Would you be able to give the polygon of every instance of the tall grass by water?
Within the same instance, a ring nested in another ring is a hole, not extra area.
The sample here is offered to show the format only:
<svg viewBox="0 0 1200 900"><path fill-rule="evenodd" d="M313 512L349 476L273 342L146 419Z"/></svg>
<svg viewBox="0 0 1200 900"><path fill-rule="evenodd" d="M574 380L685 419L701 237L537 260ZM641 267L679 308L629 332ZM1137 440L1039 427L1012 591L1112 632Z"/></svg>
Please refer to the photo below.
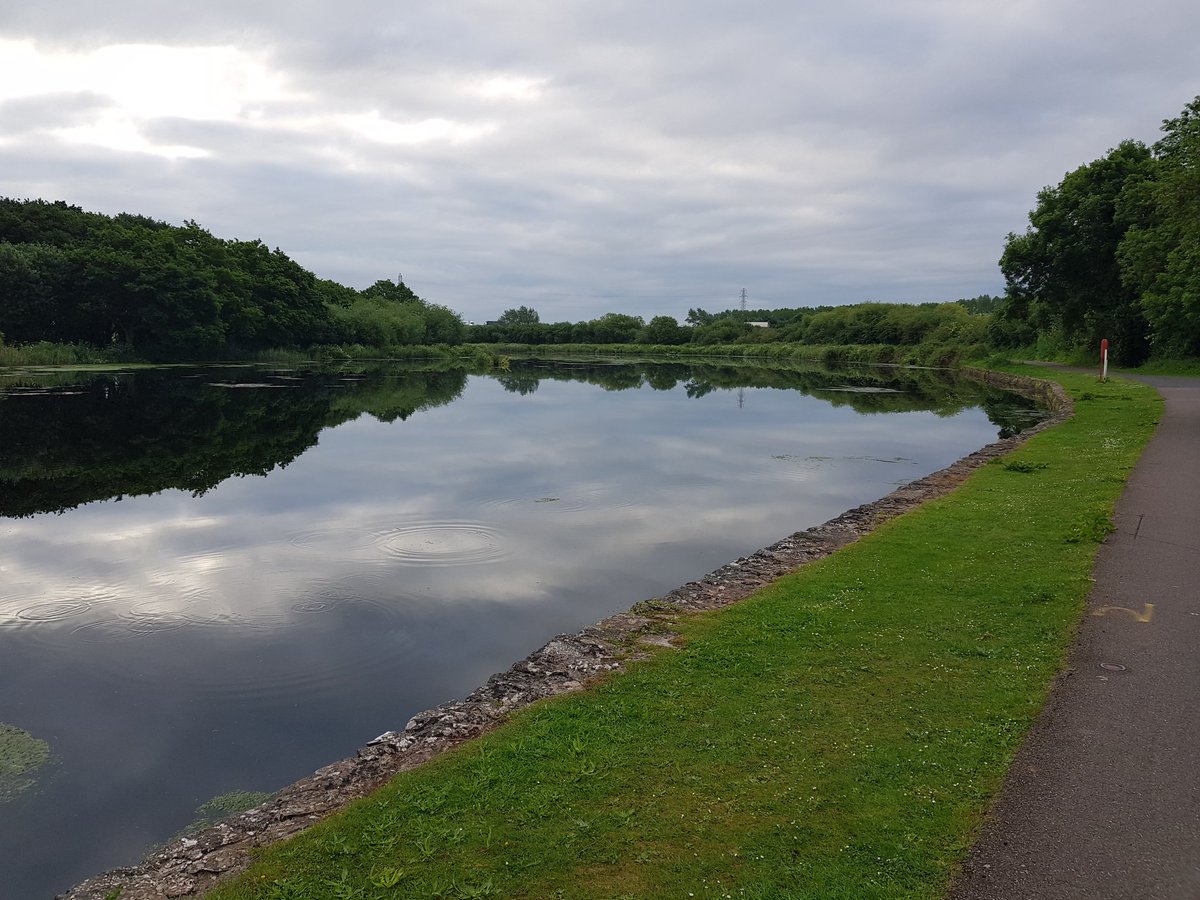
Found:
<svg viewBox="0 0 1200 900"><path fill-rule="evenodd" d="M117 361L103 351L89 345L43 341L35 343L20 345L10 345L0 342L0 366L58 366L92 364L101 364Z"/></svg>

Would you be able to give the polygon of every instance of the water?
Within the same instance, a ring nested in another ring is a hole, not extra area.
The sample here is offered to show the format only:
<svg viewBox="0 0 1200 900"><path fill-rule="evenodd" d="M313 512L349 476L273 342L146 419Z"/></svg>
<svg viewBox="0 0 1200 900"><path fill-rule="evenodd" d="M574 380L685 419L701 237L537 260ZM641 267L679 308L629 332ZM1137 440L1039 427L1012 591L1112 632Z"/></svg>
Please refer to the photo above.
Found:
<svg viewBox="0 0 1200 900"><path fill-rule="evenodd" d="M50 743L52 762L38 772L34 788L0 800L0 892L5 898L46 897L99 870L132 863L192 822L201 803L227 791L272 791L355 749L424 708L466 693L558 632L577 629L936 469L1031 419L1029 406L997 392L912 372L840 374L749 367L535 362L493 375L382 365L330 372L240 367L62 374L0 372L0 719Z"/></svg>

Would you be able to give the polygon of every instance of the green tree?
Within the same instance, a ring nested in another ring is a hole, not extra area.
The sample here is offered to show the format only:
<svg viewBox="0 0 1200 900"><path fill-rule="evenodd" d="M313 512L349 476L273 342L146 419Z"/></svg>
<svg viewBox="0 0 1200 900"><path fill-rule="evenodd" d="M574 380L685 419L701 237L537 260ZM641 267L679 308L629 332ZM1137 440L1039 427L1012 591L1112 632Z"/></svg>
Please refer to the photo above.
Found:
<svg viewBox="0 0 1200 900"><path fill-rule="evenodd" d="M680 326L676 319L670 316L655 316L638 333L637 340L641 343L660 345L679 345L688 343L691 336L690 329Z"/></svg>
<svg viewBox="0 0 1200 900"><path fill-rule="evenodd" d="M426 332L422 304L395 303L378 296L362 296L347 309L336 307L329 308L333 318L333 337L336 342L380 347L421 344L425 342Z"/></svg>
<svg viewBox="0 0 1200 900"><path fill-rule="evenodd" d="M617 313L609 313L586 323L590 332L590 341L596 343L633 343L645 323L641 317Z"/></svg>
<svg viewBox="0 0 1200 900"><path fill-rule="evenodd" d="M230 342L246 348L278 347L311 342L319 331L327 314L321 293L317 289L315 276L278 249L270 250L262 241L236 242L229 243L229 263L236 267L237 276L229 275L222 280L226 286L223 312L228 325ZM188 237L199 246L207 242L199 235L194 234Z"/></svg>
<svg viewBox="0 0 1200 900"><path fill-rule="evenodd" d="M93 232L87 243L69 251L75 265L67 281L79 297L65 313L65 339L86 341L99 346L118 343L163 355L197 355L222 344L224 336L215 281L194 247L178 240L170 229L147 228L139 224L112 220Z"/></svg>
<svg viewBox="0 0 1200 900"><path fill-rule="evenodd" d="M1186 106L1179 117L1163 121L1164 136L1153 147L1156 165L1153 179L1132 184L1121 198L1120 211L1130 225L1117 252L1124 286L1139 297L1141 308L1149 324L1151 345L1157 356L1200 356L1200 96Z"/></svg>
<svg viewBox="0 0 1200 900"><path fill-rule="evenodd" d="M747 333L752 327L731 318L719 318L714 318L707 324L694 326L691 335L691 342L700 345L711 345L727 343L732 343Z"/></svg>
<svg viewBox="0 0 1200 900"><path fill-rule="evenodd" d="M982 294L972 298L965 298L955 301L973 315L990 315L1000 309L1003 303L1003 297Z"/></svg>
<svg viewBox="0 0 1200 900"><path fill-rule="evenodd" d="M17 343L60 339L62 314L59 304L63 291L62 286L68 265L68 254L55 245L36 243L14 244L0 241L0 331L7 335L9 341Z"/></svg>
<svg viewBox="0 0 1200 900"><path fill-rule="evenodd" d="M519 307L505 310L497 320L497 324L504 325L537 325L540 321L540 317L537 311L530 307L523 305Z"/></svg>
<svg viewBox="0 0 1200 900"><path fill-rule="evenodd" d="M1153 175L1154 164L1148 148L1136 141L1124 141L1104 157L1068 173L1058 186L1044 188L1038 195L1038 205L1030 214L1030 226L1023 235L1009 234L1000 263L1006 282L1005 316L1031 321L1041 334L1058 330L1068 342L1077 346L1094 345L1103 337L1112 338L1114 357L1127 365L1143 361L1148 353L1147 327L1136 290L1123 283L1116 253L1130 225L1118 212L1118 198Z"/></svg>
<svg viewBox="0 0 1200 900"><path fill-rule="evenodd" d="M373 299L382 299L400 303L415 303L421 300L402 280L398 275L395 282L385 279L378 280L372 285L360 292L363 296Z"/></svg>
<svg viewBox="0 0 1200 900"><path fill-rule="evenodd" d="M463 343L465 336L465 326L460 316L445 306L434 304L425 304L424 316L425 322L425 342L432 344L442 344L455 345Z"/></svg>
<svg viewBox="0 0 1200 900"><path fill-rule="evenodd" d="M98 214L85 212L80 207L69 205L62 201L28 200L24 201L0 197L0 243L41 243L64 248L85 240L91 230L104 223L108 217Z"/></svg>

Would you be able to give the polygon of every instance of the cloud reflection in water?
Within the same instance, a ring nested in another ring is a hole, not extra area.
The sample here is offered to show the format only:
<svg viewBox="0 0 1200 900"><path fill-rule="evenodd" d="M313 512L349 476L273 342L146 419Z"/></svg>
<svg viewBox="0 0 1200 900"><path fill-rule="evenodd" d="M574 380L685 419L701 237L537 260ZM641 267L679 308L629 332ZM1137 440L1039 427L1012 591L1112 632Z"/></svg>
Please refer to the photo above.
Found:
<svg viewBox="0 0 1200 900"><path fill-rule="evenodd" d="M747 387L741 404L729 389L689 399L683 389L603 391L580 382L547 380L526 397L506 392L496 380L474 376L458 401L387 423L363 414L321 432L315 445L269 476L230 478L198 497L177 489L0 522L5 546L0 590L0 718L49 737L64 763L62 775L0 824L0 859L15 861L17 884L58 889L95 870L128 862L187 823L197 803L230 789L270 790L348 752L381 731L401 727L412 712L465 692L549 638L658 594L747 552L889 491L898 478L918 478L992 439L996 429L977 408L946 417L927 411L868 416L795 391ZM53 814L68 797L78 816L66 830ZM56 835L29 855L29 834Z"/></svg>

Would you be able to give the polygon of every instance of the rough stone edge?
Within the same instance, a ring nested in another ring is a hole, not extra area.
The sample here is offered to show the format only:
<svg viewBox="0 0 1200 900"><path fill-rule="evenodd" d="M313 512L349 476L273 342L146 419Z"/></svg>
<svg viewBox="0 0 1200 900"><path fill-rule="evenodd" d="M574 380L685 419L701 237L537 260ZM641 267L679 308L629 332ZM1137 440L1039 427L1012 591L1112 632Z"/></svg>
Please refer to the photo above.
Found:
<svg viewBox="0 0 1200 900"><path fill-rule="evenodd" d="M56 900L105 900L119 890L120 900L151 900L197 896L250 866L250 850L291 837L353 801L372 792L391 778L500 725L514 711L543 698L580 690L598 677L623 670L630 661L646 658L655 646L671 646L673 620L684 613L721 608L748 597L759 588L866 535L880 525L956 488L971 472L1018 447L1030 437L1071 417L1074 403L1058 384L1025 376L964 367L961 375L1033 398L1049 408L1052 416L1015 436L993 442L945 468L904 485L885 496L723 566L705 576L571 634L559 635L467 696L415 714L401 731L386 731L350 757L321 768L312 775L286 787L255 809L229 818L190 837L176 839L136 866L112 870L82 882Z"/></svg>

